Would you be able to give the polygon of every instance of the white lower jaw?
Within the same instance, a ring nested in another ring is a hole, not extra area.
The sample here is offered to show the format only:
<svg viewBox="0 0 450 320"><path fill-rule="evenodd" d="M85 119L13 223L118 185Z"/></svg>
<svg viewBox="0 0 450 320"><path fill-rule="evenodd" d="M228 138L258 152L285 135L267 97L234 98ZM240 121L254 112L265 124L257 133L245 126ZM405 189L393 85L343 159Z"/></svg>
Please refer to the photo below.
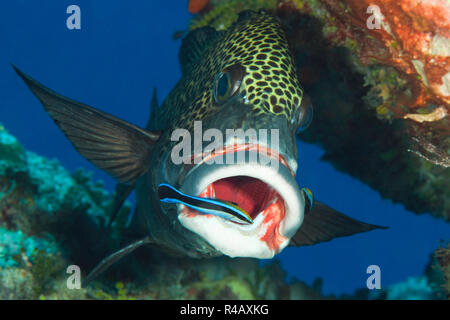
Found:
<svg viewBox="0 0 450 320"><path fill-rule="evenodd" d="M190 217L182 213L178 217L183 226L196 233L203 238L217 250L230 257L250 257L262 259L269 259L286 247L289 242L288 237L283 241L277 250L272 249L263 241L260 238L265 232L262 215L258 215L253 224L249 226L240 227L236 224L218 217L212 216L198 215L194 217Z"/></svg>
<svg viewBox="0 0 450 320"><path fill-rule="evenodd" d="M247 163L243 164L214 166L205 164L201 167L197 168L187 176L181 188L182 193L198 195L209 185L218 180L235 176L247 176L259 179L277 191L284 201L285 207L285 217L277 227L279 234L277 241L278 245L274 247L261 239L266 233L269 222L263 214L258 214L252 225L240 225L215 216L195 215L188 215L184 213L185 206L178 204L178 219L183 226L196 233L218 250L229 257L250 257L264 259L271 258L285 248L302 223L304 210L304 199L301 195L297 184L287 168L281 164L277 169L255 163Z"/></svg>

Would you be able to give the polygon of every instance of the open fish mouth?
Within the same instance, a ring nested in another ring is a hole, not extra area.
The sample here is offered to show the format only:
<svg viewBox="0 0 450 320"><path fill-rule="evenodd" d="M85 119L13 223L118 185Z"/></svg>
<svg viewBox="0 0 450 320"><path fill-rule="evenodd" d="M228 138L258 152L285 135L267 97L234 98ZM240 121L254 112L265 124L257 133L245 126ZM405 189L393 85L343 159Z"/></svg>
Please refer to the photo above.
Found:
<svg viewBox="0 0 450 320"><path fill-rule="evenodd" d="M281 219L285 214L284 202L278 192L267 184L260 180L249 176L231 176L233 177L224 178L213 182L198 196L206 198L215 198L231 202L247 212L252 220L254 220L260 215L264 215L268 214L269 207L273 210L279 211ZM188 213L192 214L196 214L195 210L188 208ZM232 223L243 224L236 221L230 220Z"/></svg>
<svg viewBox="0 0 450 320"><path fill-rule="evenodd" d="M178 218L185 227L201 236L219 251L231 257L243 257L270 258L287 246L289 240L296 232L303 221L304 199L300 192L292 170L283 158L277 165L273 166L274 155L248 150L232 151L237 159L246 159L246 161L233 164L201 163L195 167L184 177L180 191L187 194L208 198L215 198L235 203L247 212L253 220L253 224L242 224L212 215L206 215L181 204L178 205Z"/></svg>

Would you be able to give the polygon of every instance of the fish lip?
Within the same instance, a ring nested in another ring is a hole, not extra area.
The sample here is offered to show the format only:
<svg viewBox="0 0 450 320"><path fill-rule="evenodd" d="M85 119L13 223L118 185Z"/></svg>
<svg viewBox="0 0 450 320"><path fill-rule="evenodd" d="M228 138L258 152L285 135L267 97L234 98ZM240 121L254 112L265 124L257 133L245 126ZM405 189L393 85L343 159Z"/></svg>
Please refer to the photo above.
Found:
<svg viewBox="0 0 450 320"><path fill-rule="evenodd" d="M304 216L304 199L301 195L300 190L295 179L295 173L290 167L287 161L280 155L273 152L267 155L258 152L258 149L248 148L241 148L234 152L238 158L240 153L244 153L245 159L258 159L257 161L235 164L208 164L205 159L200 163L192 168L183 178L181 185L180 191L187 194L198 195L208 187L212 183L222 179L237 176L246 176L258 179L262 181L272 188L283 198L286 208L284 217L279 226L279 231L281 235L287 238L291 238L302 224ZM247 225L228 222L243 230L252 230L258 227L263 221L260 214L254 219L254 223ZM277 158L280 162L278 167L276 168L262 164ZM179 204L178 209L178 215L182 214L184 206Z"/></svg>

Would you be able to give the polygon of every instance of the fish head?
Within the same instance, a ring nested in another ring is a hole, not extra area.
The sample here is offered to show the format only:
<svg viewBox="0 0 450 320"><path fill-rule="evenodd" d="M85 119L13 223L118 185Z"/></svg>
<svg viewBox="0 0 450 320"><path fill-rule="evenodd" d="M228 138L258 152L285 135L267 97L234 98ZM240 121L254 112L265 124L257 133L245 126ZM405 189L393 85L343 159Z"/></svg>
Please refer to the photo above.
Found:
<svg viewBox="0 0 450 320"><path fill-rule="evenodd" d="M187 149L180 143L172 148L166 167L173 168L170 181L177 185L183 193L201 197L216 198L235 203L251 215L254 222L248 226L214 216L201 214L181 204L177 208L178 218L182 225L200 236L221 253L233 257L271 258L283 249L302 224L306 199L296 183L297 157L296 133L307 126L311 120L313 106L305 101L286 38L277 18L264 12L244 12L233 26L222 32L218 38L201 56L201 62L188 68L191 76L184 80L185 88L185 98L190 95L190 106L175 117L173 131L179 130L175 140L183 136L189 136ZM180 154L184 154L184 160L173 161Z"/></svg>

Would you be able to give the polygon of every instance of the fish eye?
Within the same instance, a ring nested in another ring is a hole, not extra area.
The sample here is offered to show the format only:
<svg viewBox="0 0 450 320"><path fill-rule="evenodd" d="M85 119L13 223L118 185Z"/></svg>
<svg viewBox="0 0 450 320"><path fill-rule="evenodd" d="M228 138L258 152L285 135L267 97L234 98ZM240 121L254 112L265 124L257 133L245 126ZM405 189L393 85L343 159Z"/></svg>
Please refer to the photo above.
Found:
<svg viewBox="0 0 450 320"><path fill-rule="evenodd" d="M226 74L221 74L221 75L217 82L216 93L216 100L224 100L231 86L230 79L231 81L229 73L224 73Z"/></svg>
<svg viewBox="0 0 450 320"><path fill-rule="evenodd" d="M304 94L302 98L302 100L301 104L299 108L297 124L297 133L299 133L307 129L311 123L313 119L314 109L310 99L308 95Z"/></svg>
<svg viewBox="0 0 450 320"><path fill-rule="evenodd" d="M213 91L213 96L216 103L221 104L225 102L232 97L236 95L239 90L242 80L245 75L245 68L238 64L236 64L226 68L216 76L214 80Z"/></svg>

